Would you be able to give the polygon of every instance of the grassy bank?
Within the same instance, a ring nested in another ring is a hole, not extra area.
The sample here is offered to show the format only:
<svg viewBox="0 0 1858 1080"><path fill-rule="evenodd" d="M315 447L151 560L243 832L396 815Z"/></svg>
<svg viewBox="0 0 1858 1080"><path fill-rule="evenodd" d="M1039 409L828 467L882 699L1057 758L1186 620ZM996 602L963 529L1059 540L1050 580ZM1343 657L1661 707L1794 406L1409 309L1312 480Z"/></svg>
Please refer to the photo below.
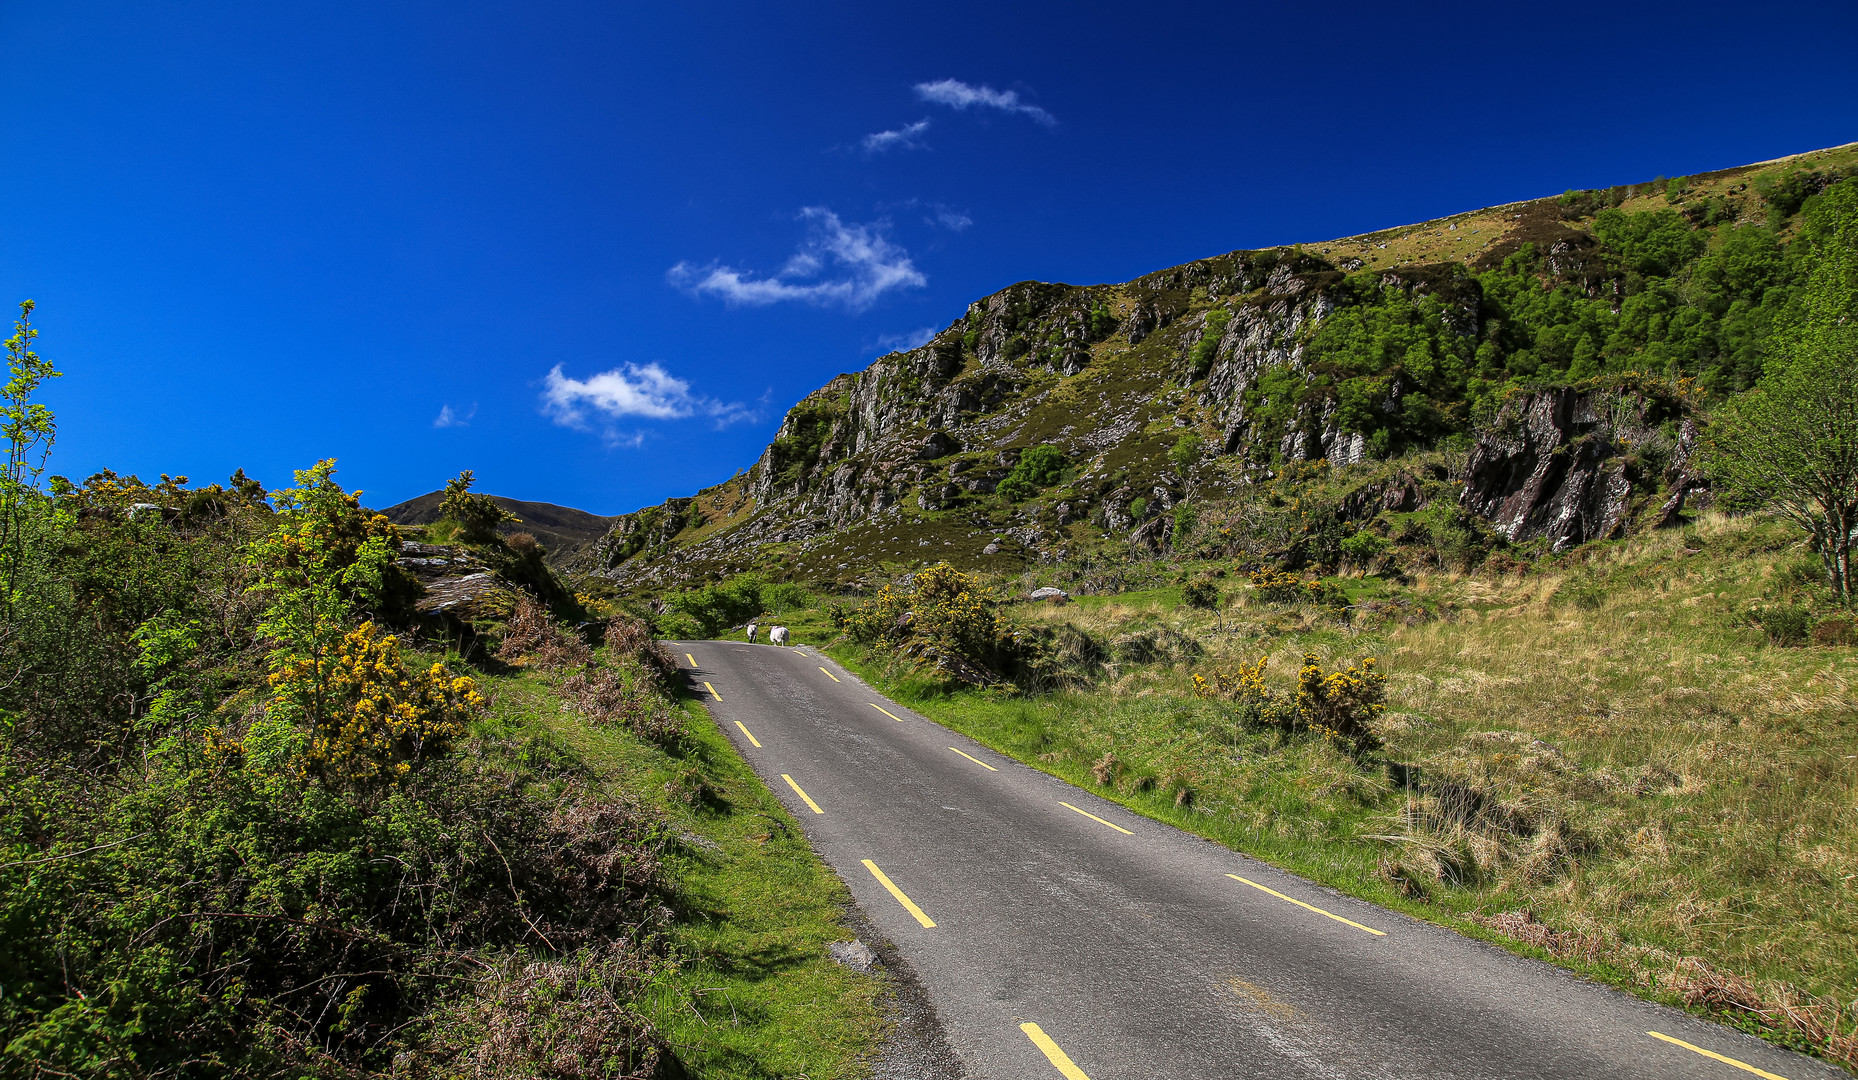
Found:
<svg viewBox="0 0 1858 1080"><path fill-rule="evenodd" d="M840 918L850 893L810 849L799 829L696 703L679 702L686 737L672 752L637 737L620 724L595 725L563 706L557 674L525 673L493 680L493 725L523 748L521 754L554 770L577 774L616 801L649 806L674 834L665 862L676 887L667 933L672 964L640 998L639 1007L667 1038L693 1076L752 1079L803 1076L822 1080L867 1075L866 1059L883 1034L883 981L852 972L828 959L826 943L851 937Z"/></svg>
<svg viewBox="0 0 1858 1080"><path fill-rule="evenodd" d="M929 716L1022 760L1165 820L1340 889L1485 936L1851 1065L1858 959L1858 702L1851 687L1858 662L1850 645L1778 646L1753 614L1800 603L1814 576L1792 534L1770 522L1707 519L1690 528L1581 549L1497 576L1337 579L1355 603L1348 618L1314 606L1257 603L1250 588L1227 578L1219 612L1187 610L1176 586L1017 609L1021 625L1069 624L1102 645L1109 659L1071 691L1030 697L949 688L884 655L838 643L836 657ZM1195 699L1189 680L1270 654L1269 681L1288 688L1306 651L1332 664L1372 655L1389 675L1387 712L1375 723L1384 748L1357 758L1317 740L1238 724L1227 703ZM831 639L823 614L782 616L806 641Z"/></svg>

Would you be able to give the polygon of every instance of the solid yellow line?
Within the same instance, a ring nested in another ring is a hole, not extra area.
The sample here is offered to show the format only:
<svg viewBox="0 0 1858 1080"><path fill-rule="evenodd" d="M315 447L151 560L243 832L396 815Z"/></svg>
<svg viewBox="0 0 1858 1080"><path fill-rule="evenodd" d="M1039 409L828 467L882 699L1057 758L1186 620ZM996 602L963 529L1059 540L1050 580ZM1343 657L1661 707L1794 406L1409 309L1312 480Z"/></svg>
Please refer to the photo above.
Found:
<svg viewBox="0 0 1858 1080"><path fill-rule="evenodd" d="M829 671L822 666L818 668L836 683L841 681Z"/></svg>
<svg viewBox="0 0 1858 1080"><path fill-rule="evenodd" d="M812 810L816 815L825 813L788 774L781 774L783 778Z"/></svg>
<svg viewBox="0 0 1858 1080"><path fill-rule="evenodd" d="M709 691L717 701L722 701L720 695L710 683L706 681L704 684Z"/></svg>
<svg viewBox="0 0 1858 1080"><path fill-rule="evenodd" d="M741 721L737 720L735 724L749 740L754 747L761 748L762 744L757 740Z"/></svg>
<svg viewBox="0 0 1858 1080"><path fill-rule="evenodd" d="M1066 1080L1091 1080L1088 1076L1073 1062L1055 1042L1048 1037L1036 1023L1026 1022L1020 1025L1022 1030L1038 1049L1042 1051L1051 1063Z"/></svg>
<svg viewBox="0 0 1858 1080"><path fill-rule="evenodd" d="M949 747L950 750L991 771L999 771L994 767L954 747Z"/></svg>
<svg viewBox="0 0 1858 1080"><path fill-rule="evenodd" d="M884 886L899 903L925 928L934 928L937 924L931 919L869 859L863 859L862 863L880 884Z"/></svg>
<svg viewBox="0 0 1858 1080"><path fill-rule="evenodd" d="M902 723L904 718L898 717L879 706L874 703L870 703L875 709L894 720Z"/></svg>
<svg viewBox="0 0 1858 1080"><path fill-rule="evenodd" d="M1066 802L1060 801L1060 805L1064 806L1093 820L1127 835L1133 835L1132 831L1122 827Z"/></svg>
<svg viewBox="0 0 1858 1080"><path fill-rule="evenodd" d="M1386 936L1384 932L1361 924L1293 898L1250 880L1234 874L1227 874L1228 877L1258 889L1280 899L1329 918L1377 936Z"/></svg>
<svg viewBox="0 0 1858 1080"><path fill-rule="evenodd" d="M691 654L687 653L686 655L692 668L697 668L697 663Z"/></svg>
<svg viewBox="0 0 1858 1080"><path fill-rule="evenodd" d="M1654 1031L1648 1031L1647 1034L1653 1037L1692 1051L1698 1054L1741 1069L1769 1080L1788 1080L1786 1078L1740 1061L1705 1049L1679 1039Z"/></svg>

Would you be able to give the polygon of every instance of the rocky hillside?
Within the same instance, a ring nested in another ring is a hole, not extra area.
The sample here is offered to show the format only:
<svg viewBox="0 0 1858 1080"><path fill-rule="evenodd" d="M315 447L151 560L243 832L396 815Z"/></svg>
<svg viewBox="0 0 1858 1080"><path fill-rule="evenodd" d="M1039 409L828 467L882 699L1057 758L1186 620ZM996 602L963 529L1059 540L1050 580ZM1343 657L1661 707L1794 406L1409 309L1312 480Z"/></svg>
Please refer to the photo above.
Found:
<svg viewBox="0 0 1858 1080"><path fill-rule="evenodd" d="M1309 460L1344 467L1440 449L1453 459L1451 496L1509 541L1563 547L1675 514L1701 481L1691 469L1701 407L1760 378L1769 329L1793 301L1800 253L1813 237L1813 195L1858 173L1858 144L1705 175L1565 194L1325 243L1220 255L1110 286L1020 282L981 300L924 345L835 379L794 406L755 465L714 488L625 515L569 563L630 591L664 589L755 568L825 584L847 584L879 569L943 560L1006 570L1071 556L1105 542L1165 546L1180 502L1218 502Z"/></svg>

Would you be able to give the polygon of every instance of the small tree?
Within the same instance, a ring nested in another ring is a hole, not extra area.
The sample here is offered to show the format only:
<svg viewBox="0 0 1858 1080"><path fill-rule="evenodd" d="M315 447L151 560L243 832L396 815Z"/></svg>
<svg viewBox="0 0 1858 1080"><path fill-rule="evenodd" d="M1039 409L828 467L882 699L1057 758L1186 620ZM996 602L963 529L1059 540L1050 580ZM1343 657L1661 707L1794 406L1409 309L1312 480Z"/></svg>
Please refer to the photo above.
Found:
<svg viewBox="0 0 1858 1080"><path fill-rule="evenodd" d="M22 301L14 335L4 342L10 376L0 394L0 429L6 441L6 461L0 470L0 605L9 616L13 610L31 533L45 505L38 484L56 433L55 419L48 407L32 398L42 382L61 374L31 348L38 331L29 324L35 301Z"/></svg>
<svg viewBox="0 0 1858 1080"><path fill-rule="evenodd" d="M520 524L520 519L489 498L469 491L475 482L474 471L467 469L446 484L444 500L440 504L440 518L458 524L460 538L468 543L487 544L495 540L497 527L503 523Z"/></svg>
<svg viewBox="0 0 1858 1080"><path fill-rule="evenodd" d="M1829 190L1815 209L1820 228L1805 296L1804 319L1779 337L1775 361L1759 386L1724 405L1712 427L1708 451L1712 471L1735 494L1770 506L1808 533L1822 561L1831 589L1842 604L1853 603L1852 546L1858 523L1858 182L1846 181Z"/></svg>

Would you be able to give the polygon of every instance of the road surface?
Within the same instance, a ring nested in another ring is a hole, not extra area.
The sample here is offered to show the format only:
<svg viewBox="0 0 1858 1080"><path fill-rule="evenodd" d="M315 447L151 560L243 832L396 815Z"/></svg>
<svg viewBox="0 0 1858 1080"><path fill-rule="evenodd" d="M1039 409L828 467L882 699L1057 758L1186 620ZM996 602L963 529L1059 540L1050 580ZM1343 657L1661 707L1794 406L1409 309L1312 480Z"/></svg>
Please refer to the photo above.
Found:
<svg viewBox="0 0 1858 1080"><path fill-rule="evenodd" d="M1842 1070L1316 885L1121 807L987 749L875 693L847 670L808 648L707 641L672 645L721 728L803 826L813 846L843 879L868 917L910 961L971 1080L1202 1080L1234 1078L1655 1078L1846 1078Z"/></svg>

